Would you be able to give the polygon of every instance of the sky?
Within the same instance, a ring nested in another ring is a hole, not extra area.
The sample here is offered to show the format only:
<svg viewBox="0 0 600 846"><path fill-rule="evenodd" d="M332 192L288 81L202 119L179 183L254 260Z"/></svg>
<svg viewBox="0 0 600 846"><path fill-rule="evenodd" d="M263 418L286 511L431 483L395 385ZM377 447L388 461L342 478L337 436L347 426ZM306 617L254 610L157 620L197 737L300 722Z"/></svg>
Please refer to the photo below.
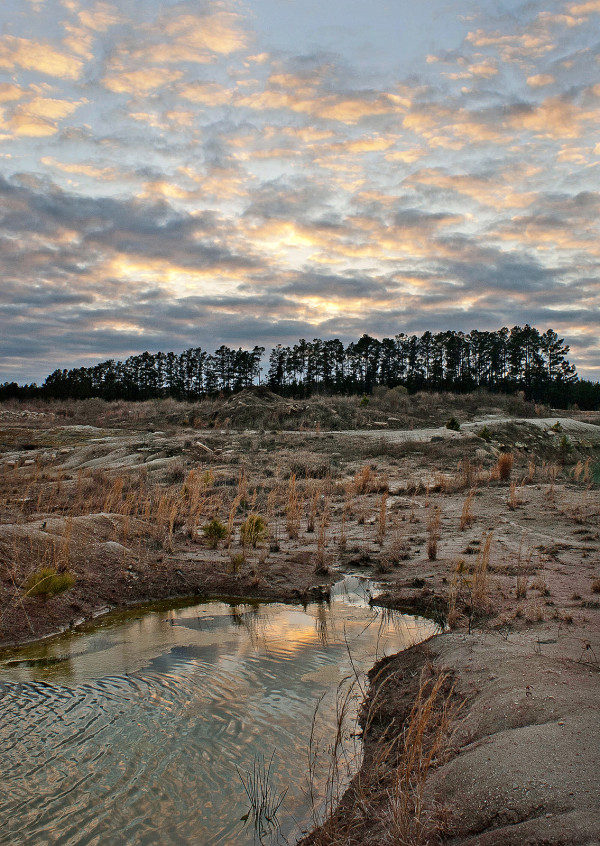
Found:
<svg viewBox="0 0 600 846"><path fill-rule="evenodd" d="M3 0L0 9L0 381L40 382L55 368L86 366L147 351L285 344L337 337L348 343L366 333L379 337L428 331L489 329L530 323L542 331L552 327L571 346L570 358L583 378L600 378L600 0L420 0Z"/></svg>

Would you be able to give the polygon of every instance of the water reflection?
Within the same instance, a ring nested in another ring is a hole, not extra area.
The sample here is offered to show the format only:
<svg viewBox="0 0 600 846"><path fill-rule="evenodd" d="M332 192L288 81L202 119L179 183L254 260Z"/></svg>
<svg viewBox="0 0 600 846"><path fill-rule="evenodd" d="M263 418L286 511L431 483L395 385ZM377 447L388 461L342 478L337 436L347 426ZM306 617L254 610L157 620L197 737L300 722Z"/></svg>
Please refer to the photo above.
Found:
<svg viewBox="0 0 600 846"><path fill-rule="evenodd" d="M263 604L210 602L106 620L97 628L10 652L0 659L0 741L2 745L0 810L3 822L0 844L197 844L201 846L253 843L253 826L242 826L249 805L236 768L250 773L259 754L273 759L271 778L274 791L288 790L279 815L282 836L292 840L311 819L308 795L309 743L315 706L322 699L313 733L314 747L331 736L344 679L370 667L375 659L424 638L434 631L432 624L367 606L369 585L349 577L333 591L331 602L301 607ZM316 781L326 779L326 759L314 761ZM354 710L359 692L353 691L346 706Z"/></svg>

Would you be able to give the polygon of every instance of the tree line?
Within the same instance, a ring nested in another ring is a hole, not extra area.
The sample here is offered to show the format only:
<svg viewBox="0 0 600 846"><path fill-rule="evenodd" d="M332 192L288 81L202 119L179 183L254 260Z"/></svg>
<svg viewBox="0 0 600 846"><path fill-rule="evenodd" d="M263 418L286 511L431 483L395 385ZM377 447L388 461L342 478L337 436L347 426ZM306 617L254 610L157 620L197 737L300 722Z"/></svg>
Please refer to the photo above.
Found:
<svg viewBox="0 0 600 846"><path fill-rule="evenodd" d="M35 396L60 399L100 397L106 399L141 400L164 397L191 400L221 393L228 394L256 384L265 384L276 393L292 397L306 397L320 392L334 394L368 394L379 384L391 388L402 385L410 391L425 390L468 392L478 388L507 393L523 391L526 398L562 407L576 403L582 408L600 408L600 384L578 379L575 367L566 359L570 348L551 328L542 333L527 325L490 331L424 333L420 336L401 333L381 340L366 334L345 346L339 339L306 341L302 339L292 346L277 344L268 357L268 368L263 368L264 346L255 346L250 350L230 348L224 345L211 354L198 347L188 349L179 354L172 352L142 353L122 361L108 360L90 367L54 370L41 385L0 384L0 398Z"/></svg>

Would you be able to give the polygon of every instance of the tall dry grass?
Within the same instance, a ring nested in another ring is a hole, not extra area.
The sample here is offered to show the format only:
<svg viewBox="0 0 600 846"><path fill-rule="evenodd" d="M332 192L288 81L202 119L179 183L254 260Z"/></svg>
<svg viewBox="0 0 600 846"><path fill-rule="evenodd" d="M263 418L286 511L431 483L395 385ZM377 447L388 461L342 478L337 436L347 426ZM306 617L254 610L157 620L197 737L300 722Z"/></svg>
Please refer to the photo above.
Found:
<svg viewBox="0 0 600 846"><path fill-rule="evenodd" d="M372 843L378 846L423 846L436 842L442 826L442 814L439 806L424 799L428 775L447 758L452 725L460 709L449 674L429 664L422 671L415 697L407 713L400 715L401 726L388 717L386 726L381 731L381 712L388 709L389 696L393 699L394 674L386 675L385 664L371 681L371 695L363 706L361 722L367 745L366 757L360 770L341 799L340 783L344 787L352 768L344 738L350 733L343 727L348 715L344 697L338 707L337 727L327 750L331 757L328 776L321 790L316 789L314 744L311 744L311 793L316 829L301 846L343 846ZM355 694L356 682L350 693Z"/></svg>
<svg viewBox="0 0 600 846"><path fill-rule="evenodd" d="M436 505L430 509L428 517L427 528L427 552L429 560L433 561L437 559L438 545L441 535L441 511L440 507Z"/></svg>

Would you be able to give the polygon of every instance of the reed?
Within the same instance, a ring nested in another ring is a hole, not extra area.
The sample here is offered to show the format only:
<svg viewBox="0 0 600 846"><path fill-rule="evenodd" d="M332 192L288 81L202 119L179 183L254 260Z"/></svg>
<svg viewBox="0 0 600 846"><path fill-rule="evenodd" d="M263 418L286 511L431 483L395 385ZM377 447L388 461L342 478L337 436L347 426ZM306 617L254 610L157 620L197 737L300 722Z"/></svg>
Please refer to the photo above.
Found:
<svg viewBox="0 0 600 846"><path fill-rule="evenodd" d="M384 542L386 533L387 515L387 507L388 493L387 491L382 494L379 504L377 540L381 546Z"/></svg>
<svg viewBox="0 0 600 846"><path fill-rule="evenodd" d="M287 496L286 511L286 515L287 519L286 524L287 531L290 539L298 539L300 527L300 516L301 512L300 503L296 482L296 474L292 473L289 480Z"/></svg>
<svg viewBox="0 0 600 846"><path fill-rule="evenodd" d="M440 531L441 525L441 510L438 505L430 509L427 526L427 552L429 560L433 561L437 559L438 548L438 544L441 535Z"/></svg>
<svg viewBox="0 0 600 846"><path fill-rule="evenodd" d="M474 521L474 516L472 510L472 503L475 491L472 487L463 504L459 526L461 532L462 531L471 526Z"/></svg>

